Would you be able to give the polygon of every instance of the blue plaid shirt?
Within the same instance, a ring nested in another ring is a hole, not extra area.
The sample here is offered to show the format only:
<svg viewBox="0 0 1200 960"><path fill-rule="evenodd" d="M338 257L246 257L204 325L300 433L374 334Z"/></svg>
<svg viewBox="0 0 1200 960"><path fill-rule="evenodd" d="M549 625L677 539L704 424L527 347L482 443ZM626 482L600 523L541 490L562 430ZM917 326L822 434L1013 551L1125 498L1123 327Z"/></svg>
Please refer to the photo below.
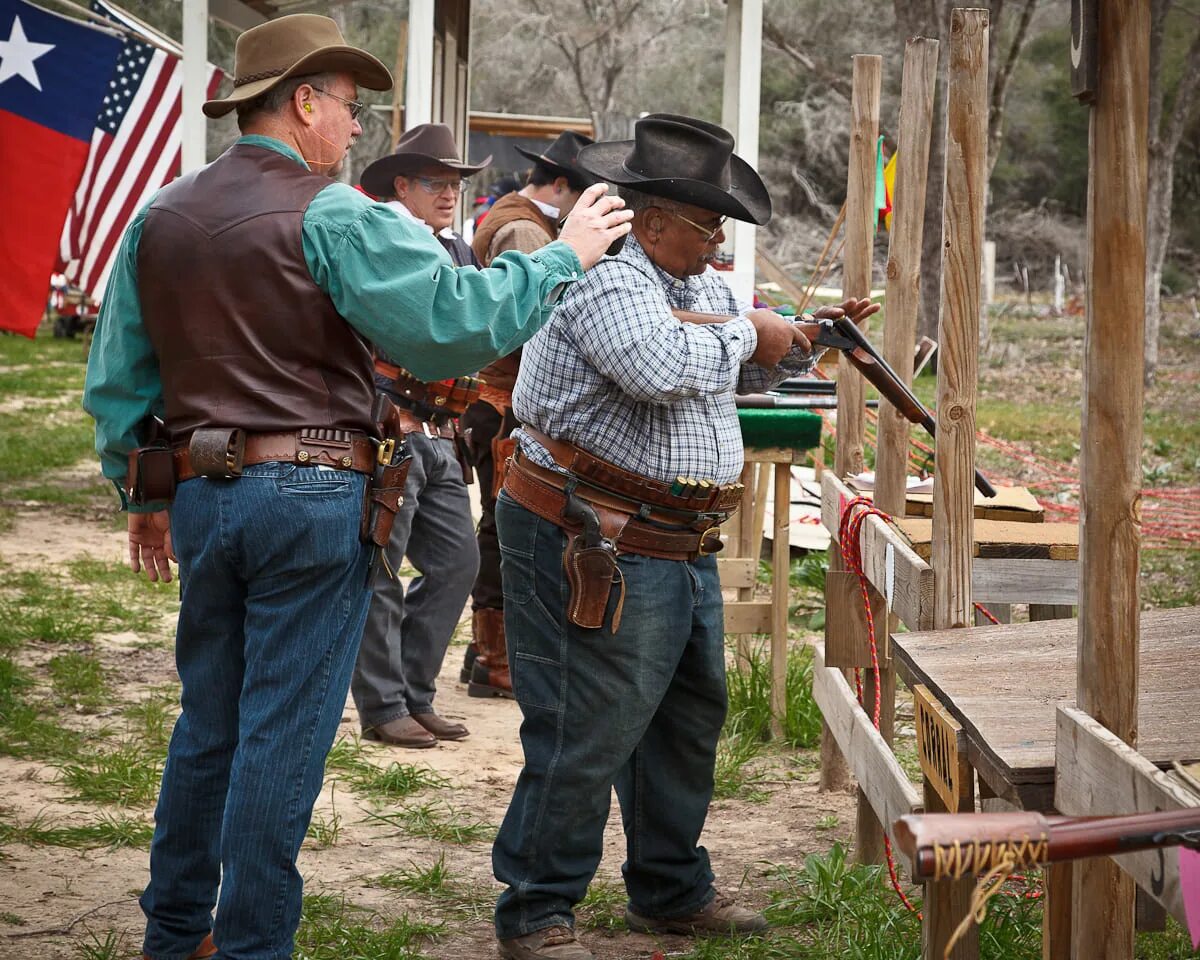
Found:
<svg viewBox="0 0 1200 960"><path fill-rule="evenodd" d="M716 270L680 281L657 267L631 234L618 257L604 259L570 289L548 323L525 347L512 399L517 419L551 437L567 440L631 472L669 483L679 476L725 483L739 479L743 464L743 447L733 394L762 392L785 378L809 372L816 359L794 348L774 370L746 363L758 345L755 329ZM723 324L698 325L681 322L671 314L672 308L739 316ZM515 433L526 456L536 464L553 468L551 454L520 429Z"/></svg>

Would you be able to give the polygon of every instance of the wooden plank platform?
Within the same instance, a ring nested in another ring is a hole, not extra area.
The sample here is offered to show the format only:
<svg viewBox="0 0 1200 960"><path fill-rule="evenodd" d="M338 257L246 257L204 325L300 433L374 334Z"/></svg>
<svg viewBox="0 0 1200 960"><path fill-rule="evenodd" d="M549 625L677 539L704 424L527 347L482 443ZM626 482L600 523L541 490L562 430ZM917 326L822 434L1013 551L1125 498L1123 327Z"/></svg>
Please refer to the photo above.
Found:
<svg viewBox="0 0 1200 960"><path fill-rule="evenodd" d="M973 556L979 558L1077 560L1079 545L1079 523L1020 523L1005 521L977 519L973 524L974 548ZM928 562L931 554L932 519L906 517L894 520L894 524L906 538L919 557Z"/></svg>
<svg viewBox="0 0 1200 960"><path fill-rule="evenodd" d="M977 520L981 519L1029 523L1039 523L1044 521L1045 513L1042 506L1026 487L997 486L995 498L986 498L976 489L974 493L974 515ZM909 517L932 517L933 493L910 490L906 494L905 514ZM858 495L873 498L873 490L864 490L851 478L847 485Z"/></svg>
<svg viewBox="0 0 1200 960"><path fill-rule="evenodd" d="M1055 765L1055 710L1058 704L1075 702L1078 620L1068 619L942 631L892 634L893 658L906 684L925 684L967 731L969 759L997 795L1027 809L1050 809ZM1139 752L1155 765L1168 765L1174 760L1189 762L1200 759L1200 712L1197 708L1196 660L1200 652L1200 606L1143 612L1141 619L1139 722Z"/></svg>

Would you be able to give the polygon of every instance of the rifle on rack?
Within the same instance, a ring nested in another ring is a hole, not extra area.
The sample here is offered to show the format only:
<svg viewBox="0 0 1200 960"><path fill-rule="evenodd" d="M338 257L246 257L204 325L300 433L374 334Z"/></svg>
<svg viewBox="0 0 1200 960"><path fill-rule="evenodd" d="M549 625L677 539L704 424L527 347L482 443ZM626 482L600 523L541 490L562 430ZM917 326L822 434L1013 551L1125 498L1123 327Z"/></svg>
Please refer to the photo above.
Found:
<svg viewBox="0 0 1200 960"><path fill-rule="evenodd" d="M804 319L805 328L815 325L819 328L815 335L810 335L809 339L813 344L842 351L850 363L910 422L922 426L931 437L935 437L936 423L932 415L878 352L853 321L846 317L834 319ZM974 473L976 488L986 497L995 497L996 490L977 468Z"/></svg>
<svg viewBox="0 0 1200 960"><path fill-rule="evenodd" d="M1200 807L1172 811L1116 816L1075 818L1028 812L1005 813L905 815L893 824L897 845L911 863L914 882L921 882L984 874L1001 868L1018 869L1054 862L1130 853L1160 847L1181 846L1200 851Z"/></svg>

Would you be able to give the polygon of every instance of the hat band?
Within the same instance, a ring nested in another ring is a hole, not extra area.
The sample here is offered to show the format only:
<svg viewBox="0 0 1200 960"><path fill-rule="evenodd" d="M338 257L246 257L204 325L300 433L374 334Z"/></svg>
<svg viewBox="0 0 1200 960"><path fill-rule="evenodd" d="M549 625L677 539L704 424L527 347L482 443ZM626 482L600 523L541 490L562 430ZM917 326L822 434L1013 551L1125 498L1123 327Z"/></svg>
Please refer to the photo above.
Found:
<svg viewBox="0 0 1200 960"><path fill-rule="evenodd" d="M286 72L287 68L282 68L273 70L264 71L236 78L234 81L235 88L254 82L261 80L280 76Z"/></svg>

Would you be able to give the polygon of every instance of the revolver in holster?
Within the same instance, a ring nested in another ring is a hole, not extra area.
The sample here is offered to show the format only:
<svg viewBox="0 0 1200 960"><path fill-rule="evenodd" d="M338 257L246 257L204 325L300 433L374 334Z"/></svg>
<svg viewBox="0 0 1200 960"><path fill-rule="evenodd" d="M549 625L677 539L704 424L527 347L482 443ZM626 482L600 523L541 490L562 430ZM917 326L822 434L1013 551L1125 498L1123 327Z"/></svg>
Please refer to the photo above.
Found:
<svg viewBox="0 0 1200 960"><path fill-rule="evenodd" d="M368 574L369 579L373 572L375 563L386 549L397 512L404 501L403 492L412 457L406 445L395 407L386 396L376 395L373 418L380 426L382 438L377 449L376 461L365 495L360 538L372 551ZM395 575L389 568L389 575Z"/></svg>

